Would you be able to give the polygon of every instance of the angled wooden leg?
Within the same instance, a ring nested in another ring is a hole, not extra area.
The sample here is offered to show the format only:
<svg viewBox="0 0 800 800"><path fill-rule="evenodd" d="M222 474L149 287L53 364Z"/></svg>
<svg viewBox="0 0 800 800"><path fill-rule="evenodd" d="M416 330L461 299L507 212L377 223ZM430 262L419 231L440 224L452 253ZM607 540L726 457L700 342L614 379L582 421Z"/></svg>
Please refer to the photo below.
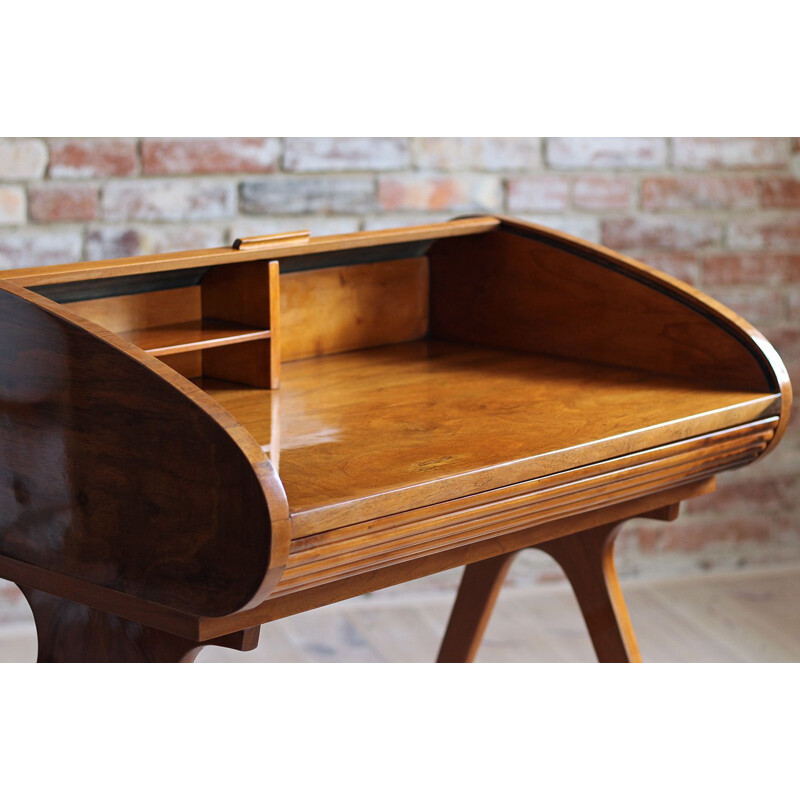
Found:
<svg viewBox="0 0 800 800"><path fill-rule="evenodd" d="M257 645L259 628L253 628L202 643L195 642L28 587L19 585L31 608L36 625L38 642L38 662L192 662L206 644L211 644L241 650L251 650Z"/></svg>
<svg viewBox="0 0 800 800"><path fill-rule="evenodd" d="M535 547L548 553L560 564L571 584L582 612L599 661L604 662L641 662L641 657L619 583L613 559L613 544L621 523L613 523L540 544Z"/></svg>
<svg viewBox="0 0 800 800"><path fill-rule="evenodd" d="M473 662L499 593L512 562L517 553L511 552L467 565L463 575L437 660L441 663L456 663Z"/></svg>

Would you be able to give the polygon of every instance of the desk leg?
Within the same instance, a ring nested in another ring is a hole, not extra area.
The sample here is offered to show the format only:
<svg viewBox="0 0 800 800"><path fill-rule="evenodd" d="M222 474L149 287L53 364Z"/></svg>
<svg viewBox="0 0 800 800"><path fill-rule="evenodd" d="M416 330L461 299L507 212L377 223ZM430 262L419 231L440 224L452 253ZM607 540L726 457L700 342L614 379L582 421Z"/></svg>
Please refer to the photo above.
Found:
<svg viewBox="0 0 800 800"><path fill-rule="evenodd" d="M499 593L512 562L517 553L511 552L467 565L461 581L456 599L440 649L437 662L442 663L461 663L472 662L476 655Z"/></svg>
<svg viewBox="0 0 800 800"><path fill-rule="evenodd" d="M641 657L619 583L613 559L614 541L621 523L612 523L536 545L540 549L550 554L562 567L572 586L582 612L598 658L599 662L641 662Z"/></svg>
<svg viewBox="0 0 800 800"><path fill-rule="evenodd" d="M203 643L195 642L25 586L19 586L31 607L36 625L38 642L38 663L103 662L192 662L206 644L230 647L239 650L251 650L257 645L259 628L253 628Z"/></svg>

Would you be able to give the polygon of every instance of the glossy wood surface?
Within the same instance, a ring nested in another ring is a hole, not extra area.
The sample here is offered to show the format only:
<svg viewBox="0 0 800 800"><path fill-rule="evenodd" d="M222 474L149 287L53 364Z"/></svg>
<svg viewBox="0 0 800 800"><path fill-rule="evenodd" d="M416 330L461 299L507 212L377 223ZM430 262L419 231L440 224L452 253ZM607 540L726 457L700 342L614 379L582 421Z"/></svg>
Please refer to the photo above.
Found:
<svg viewBox="0 0 800 800"><path fill-rule="evenodd" d="M110 662L192 662L206 644L230 648L241 651L253 650L258 644L259 628L251 628L211 640L203 644L107 613L22 585L21 589L31 608L36 622L39 663Z"/></svg>
<svg viewBox="0 0 800 800"><path fill-rule="evenodd" d="M520 276L519 295L532 283L538 290L532 293L528 289L529 311L540 310L553 324L546 329L543 341L534 340L515 324L511 310L526 314L524 307L513 303L502 311L504 318L495 332L508 326L522 334L522 338L508 346L553 352L680 375L713 376L720 385L744 388L746 375L754 386L765 386L781 395L780 421L769 450L778 445L787 427L792 403L792 388L785 365L767 338L743 318L699 290L654 268L601 246L546 227L513 218L500 217L501 228L475 240L477 252L498 235L514 235L518 241L507 240L518 254L533 243L536 256L527 260L528 270L521 274L511 265L510 274ZM456 276L447 243L435 244L428 256L450 274L438 296L443 308L451 307L450 320L456 322L447 293L454 278L464 281L465 275ZM491 293L508 289L507 282L502 280L497 258L489 254L498 281L491 291L479 301L492 309ZM433 293L431 330L436 333L436 289ZM551 308L541 308L539 290L553 302ZM564 275L551 275L553 263L561 265ZM487 342L483 336L468 341ZM568 350L557 340L563 336ZM468 289L465 297L475 299ZM530 320L540 333L541 326ZM614 281L614 274L625 280ZM758 378L754 365L762 372Z"/></svg>
<svg viewBox="0 0 800 800"><path fill-rule="evenodd" d="M282 359L286 362L317 356L418 339L426 334L428 323L428 260L423 257L284 274L281 279Z"/></svg>
<svg viewBox="0 0 800 800"><path fill-rule="evenodd" d="M226 320L205 318L161 326L120 332L121 337L155 356L169 355L237 343L266 339L270 338L270 331L246 326Z"/></svg>
<svg viewBox="0 0 800 800"><path fill-rule="evenodd" d="M263 249L273 246L277 243L283 244L290 243L304 243L308 241L310 237L310 230L299 230L294 231L256 236L237 238L233 244L233 248L237 250L244 250Z"/></svg>
<svg viewBox="0 0 800 800"><path fill-rule="evenodd" d="M645 516L658 509L711 492L715 489L715 477L705 477L665 489L653 489L643 495L625 498L588 509L578 509L573 513L529 526L519 526L455 546L419 554L316 585L283 594L276 594L259 606L225 617L199 620L200 639L207 639L257 624L261 624L349 598L506 553L513 552L560 537L639 516Z"/></svg>
<svg viewBox="0 0 800 800"><path fill-rule="evenodd" d="M280 473L292 512L295 537L483 491L730 426L769 414L777 399L773 394L722 389L698 381L536 355L431 341L419 341L285 364L280 395ZM272 428L270 393L203 380L197 383L245 426L262 446L269 445Z"/></svg>
<svg viewBox="0 0 800 800"><path fill-rule="evenodd" d="M223 351L207 349L203 354L202 375L269 389L278 387L280 378L279 265L277 261L258 261L238 265L212 268L202 280L202 307L204 316L226 320L265 331L269 331L269 335L255 336Z"/></svg>
<svg viewBox="0 0 800 800"><path fill-rule="evenodd" d="M0 555L194 614L226 614L259 599L276 579L286 555L286 507L282 488L263 453L233 419L178 375L122 339L29 292L0 286L0 497Z"/></svg>
<svg viewBox="0 0 800 800"><path fill-rule="evenodd" d="M775 391L757 359L738 339L704 315L651 285L553 244L503 229L467 242L462 239L439 242L431 250L431 333L437 337L486 345L506 347L699 379L723 387L756 391Z"/></svg>
<svg viewBox="0 0 800 800"><path fill-rule="evenodd" d="M773 417L758 429L755 423L739 428L708 435L702 445L696 440L690 443L696 450L683 450L684 442L572 470L447 502L432 504L415 510L336 529L294 540L286 568L273 596L278 596L348 577L413 558L454 549L469 543L495 538L506 532L523 529L637 497L651 495L670 486L679 486L749 462L763 452L773 434L775 421Z"/></svg>
<svg viewBox="0 0 800 800"><path fill-rule="evenodd" d="M64 308L113 332L131 331L191 322L202 318L201 286L196 285L187 287L133 294L126 294L64 303Z"/></svg>

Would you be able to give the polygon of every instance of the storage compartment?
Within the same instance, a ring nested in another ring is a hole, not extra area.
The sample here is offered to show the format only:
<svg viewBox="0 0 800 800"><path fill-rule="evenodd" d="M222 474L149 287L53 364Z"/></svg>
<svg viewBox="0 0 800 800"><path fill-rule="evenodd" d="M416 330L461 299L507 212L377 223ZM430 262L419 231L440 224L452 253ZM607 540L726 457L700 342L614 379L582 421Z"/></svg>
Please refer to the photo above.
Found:
<svg viewBox="0 0 800 800"><path fill-rule="evenodd" d="M279 324L279 268L277 262L256 261L239 264L225 264L203 269L169 270L160 272L50 285L39 289L40 293L59 302L84 318L99 324L159 359L187 378L214 377L262 388L276 388L279 382L278 328Z"/></svg>

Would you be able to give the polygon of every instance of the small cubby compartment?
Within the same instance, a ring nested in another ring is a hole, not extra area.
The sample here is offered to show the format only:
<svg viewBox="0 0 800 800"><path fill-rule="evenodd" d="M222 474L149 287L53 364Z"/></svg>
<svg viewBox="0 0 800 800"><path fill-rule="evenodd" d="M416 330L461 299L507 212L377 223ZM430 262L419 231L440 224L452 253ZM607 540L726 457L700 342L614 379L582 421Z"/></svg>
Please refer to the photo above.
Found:
<svg viewBox="0 0 800 800"><path fill-rule="evenodd" d="M214 378L267 389L278 387L280 368L279 337L279 269L277 261L252 261L197 268L175 269L36 287L40 293L56 301L85 318L99 324L164 362L187 378Z"/></svg>

